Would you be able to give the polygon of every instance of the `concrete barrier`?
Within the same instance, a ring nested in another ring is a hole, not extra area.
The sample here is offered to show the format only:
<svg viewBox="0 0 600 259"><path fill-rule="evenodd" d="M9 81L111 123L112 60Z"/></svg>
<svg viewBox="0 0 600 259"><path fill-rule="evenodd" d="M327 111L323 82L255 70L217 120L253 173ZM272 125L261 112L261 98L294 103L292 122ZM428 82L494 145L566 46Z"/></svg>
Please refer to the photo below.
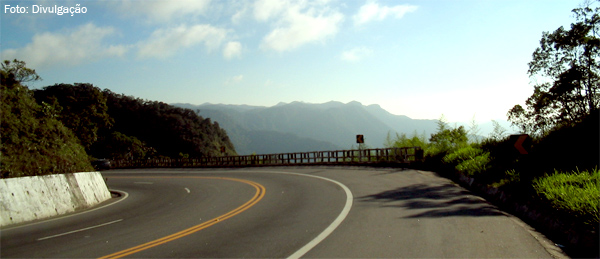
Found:
<svg viewBox="0 0 600 259"><path fill-rule="evenodd" d="M63 174L41 176L0 179L0 227L36 220L43 219L64 214L78 210L88 208L111 198L111 195L100 173L98 172L83 172L85 173Z"/></svg>

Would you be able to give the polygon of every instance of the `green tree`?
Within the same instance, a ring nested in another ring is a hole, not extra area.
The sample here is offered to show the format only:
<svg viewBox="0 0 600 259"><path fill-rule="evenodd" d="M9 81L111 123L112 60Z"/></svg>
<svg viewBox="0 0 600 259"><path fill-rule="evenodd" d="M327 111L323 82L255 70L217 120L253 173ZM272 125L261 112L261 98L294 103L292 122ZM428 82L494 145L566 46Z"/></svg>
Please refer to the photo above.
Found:
<svg viewBox="0 0 600 259"><path fill-rule="evenodd" d="M6 66L2 66L0 90L0 130L1 134L0 147L0 178L28 176L57 173L70 173L80 171L89 171L93 170L84 149L72 132L57 119L48 115L48 107L37 104L32 93L27 87L20 84L19 80L26 80L34 78L39 78L34 71L25 67L25 62L14 62L25 68L17 71L29 71L29 75L24 74L18 75L13 74L15 70L10 67L11 62L4 62Z"/></svg>
<svg viewBox="0 0 600 259"><path fill-rule="evenodd" d="M599 60L600 44L599 33L600 7L592 8L593 3L588 2L585 6L573 10L576 20L568 30L562 27L551 33L544 32L540 41L540 45L533 54L533 59L529 64L528 73L533 82L537 82L534 86L534 94L527 99L525 108L520 105L514 106L508 113L509 120L524 132L531 134L545 135L551 130L558 127L577 123L595 110L599 110L600 98L599 81L600 64Z"/></svg>
<svg viewBox="0 0 600 259"><path fill-rule="evenodd" d="M467 132L463 126L452 128L448 125L443 116L438 120L438 130L436 133L432 134L429 140L430 143L428 151L430 155L444 154L465 146L468 145L468 141Z"/></svg>
<svg viewBox="0 0 600 259"><path fill-rule="evenodd" d="M5 60L2 64L2 84L6 86L12 86L16 84L16 83L23 84L28 82L41 80L41 78L34 69L27 68L25 62L14 59L13 61Z"/></svg>
<svg viewBox="0 0 600 259"><path fill-rule="evenodd" d="M153 148L149 147L143 142L133 136L128 136L119 132L113 132L101 134L100 140L92 147L92 154L97 157L116 159L143 159L154 155L155 151Z"/></svg>
<svg viewBox="0 0 600 259"><path fill-rule="evenodd" d="M34 91L35 96L39 103L45 104L50 107L49 110L54 111L58 111L58 118L62 121L64 125L70 128L75 134L89 153L91 147L99 138L99 129L107 129L112 126L113 120L108 114L107 99L103 92L98 88L86 83L77 83L73 85L67 84L59 84L45 87L41 90Z"/></svg>
<svg viewBox="0 0 600 259"><path fill-rule="evenodd" d="M415 130L409 138L406 133L396 133L396 138L392 140L390 133L388 132L385 145L390 148L395 147L401 148L402 147L420 147L425 150L426 150L428 143L424 131L420 136Z"/></svg>
<svg viewBox="0 0 600 259"><path fill-rule="evenodd" d="M493 120L492 119L493 127L493 131L489 134L488 139L492 140L493 141L500 141L507 137L507 130L498 123L497 121Z"/></svg>

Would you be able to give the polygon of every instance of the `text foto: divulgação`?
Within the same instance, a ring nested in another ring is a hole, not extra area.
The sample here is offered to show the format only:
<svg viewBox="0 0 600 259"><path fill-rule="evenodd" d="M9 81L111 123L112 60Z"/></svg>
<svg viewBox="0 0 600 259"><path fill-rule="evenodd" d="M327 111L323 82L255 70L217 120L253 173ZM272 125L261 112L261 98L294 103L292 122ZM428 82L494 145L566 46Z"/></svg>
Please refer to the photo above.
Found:
<svg viewBox="0 0 600 259"><path fill-rule="evenodd" d="M74 6L69 7L67 6L60 6L56 5L52 6L34 5L28 6L20 6L18 5L14 6L8 5L4 5L4 13L17 14L27 14L31 13L36 14L57 14L55 15L72 14L69 16L73 16L76 14L84 14L88 11L86 7L81 7L79 3Z"/></svg>

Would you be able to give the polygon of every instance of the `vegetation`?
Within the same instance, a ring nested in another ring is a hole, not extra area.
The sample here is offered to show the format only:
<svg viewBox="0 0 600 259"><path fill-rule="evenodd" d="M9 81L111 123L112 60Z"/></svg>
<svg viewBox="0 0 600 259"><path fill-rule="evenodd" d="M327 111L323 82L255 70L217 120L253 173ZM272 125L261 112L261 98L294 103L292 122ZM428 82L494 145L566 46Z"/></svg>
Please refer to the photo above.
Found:
<svg viewBox="0 0 600 259"><path fill-rule="evenodd" d="M115 121L111 130L136 138L145 143L145 147L139 147L145 150L147 156L164 156L174 158L195 158L205 156L222 156L221 147L225 147L227 155L237 155L236 151L225 130L221 129L217 122L212 122L210 118L203 119L193 110L175 107L162 102L152 101L146 101L141 99L114 93L109 90L102 91L107 98L108 113Z"/></svg>
<svg viewBox="0 0 600 259"><path fill-rule="evenodd" d="M175 107L161 102L144 100L99 89L91 84L84 83L51 85L39 90L31 91L21 83L40 79L33 69L27 68L24 61L5 61L2 65L2 107L1 111L2 131L1 154L2 158L1 177L12 177L93 170L90 161L96 158L121 159L140 159L160 157L179 158L193 158L222 155L220 148L224 147L227 155L236 155L235 150L226 133L217 123L199 116L192 110Z"/></svg>
<svg viewBox="0 0 600 259"><path fill-rule="evenodd" d="M51 104L52 109L56 110L57 118L66 126L71 129L89 153L91 147L98 139L99 130L112 127L113 120L107 112L106 98L99 89L90 84L83 84L79 83L74 85L64 84L58 84L46 87L42 90L34 90L34 96L39 103L44 103Z"/></svg>
<svg viewBox="0 0 600 259"><path fill-rule="evenodd" d="M535 82L533 95L526 100L526 109L519 105L514 106L508 113L510 121L521 128L524 132L534 135L543 135L555 128L562 126L572 126L580 121L599 107L600 101L600 37L600 7L592 8L590 2L584 7L578 8L573 10L576 20L568 30L561 27L551 33L544 31L540 44L533 54L533 59L529 64L528 76Z"/></svg>
<svg viewBox="0 0 600 259"><path fill-rule="evenodd" d="M1 104L0 111L1 129L1 144L0 151L1 158L0 177L4 178L68 172L89 171L93 170L83 147L75 136L61 121L57 119L53 111L47 103L37 104L31 91L21 83L39 79L34 70L27 69L24 62L16 61L6 61L2 65L0 91Z"/></svg>
<svg viewBox="0 0 600 259"><path fill-rule="evenodd" d="M470 145L458 149L444 156L443 161L444 163L453 164L456 170L460 171L469 176L473 176L479 173L485 172L488 168L488 165L490 161L490 153L486 152L479 148Z"/></svg>
<svg viewBox="0 0 600 259"><path fill-rule="evenodd" d="M554 174L539 178L534 181L534 187L537 193L542 199L546 200L557 210L563 211L590 225L598 224L600 217L598 205L600 202L600 172L597 168L590 171L581 171L577 170L570 172L565 172L555 171Z"/></svg>
<svg viewBox="0 0 600 259"><path fill-rule="evenodd" d="M150 101L114 93L107 89L103 91L90 84L58 84L35 91L35 95L38 101L52 103L58 113L58 118L62 120L65 125L72 129L84 145L89 155L98 158L123 159L139 159L157 157L184 158L191 158L222 155L220 151L221 147L226 147L227 154L235 154L235 150L224 130L219 127L218 123L212 123L210 119L204 119L189 109L178 108L162 102Z"/></svg>
<svg viewBox="0 0 600 259"><path fill-rule="evenodd" d="M408 146L420 142L426 150L425 167L443 173L451 172L473 177L477 183L502 189L520 202L534 204L553 212L552 216L560 219L577 230L598 233L600 222L599 208L600 204L600 175L598 168L600 153L598 146L600 142L600 111L599 59L600 43L599 36L600 8L592 9L590 3L583 7L572 10L577 20L568 31L561 27L552 33L543 33L541 45L533 54L533 59L529 64L529 74L535 84L533 95L526 100L526 109L517 104L508 113L509 120L533 138L526 155L520 154L514 146L516 139L507 137L504 131L497 122L492 133L487 139L467 138L468 134L475 134L478 128L474 122L468 133L463 127L450 128L441 118L438 123L438 130L426 142L424 136L414 135L412 139L400 134L395 141L388 140L388 146ZM597 256L597 245L594 251L586 255Z"/></svg>

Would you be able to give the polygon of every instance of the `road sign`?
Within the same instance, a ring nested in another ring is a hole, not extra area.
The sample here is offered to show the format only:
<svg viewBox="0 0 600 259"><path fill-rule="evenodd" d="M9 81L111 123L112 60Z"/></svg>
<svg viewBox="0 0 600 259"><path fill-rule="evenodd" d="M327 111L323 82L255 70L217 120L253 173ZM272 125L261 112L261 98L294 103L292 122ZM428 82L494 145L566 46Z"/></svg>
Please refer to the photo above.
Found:
<svg viewBox="0 0 600 259"><path fill-rule="evenodd" d="M524 155L529 153L529 150L531 146L531 138L526 134L522 134L518 135L511 135L510 138L514 143L514 146L520 154Z"/></svg>
<svg viewBox="0 0 600 259"><path fill-rule="evenodd" d="M357 135L356 138L356 143L361 144L365 143L364 142L364 136L362 135Z"/></svg>

